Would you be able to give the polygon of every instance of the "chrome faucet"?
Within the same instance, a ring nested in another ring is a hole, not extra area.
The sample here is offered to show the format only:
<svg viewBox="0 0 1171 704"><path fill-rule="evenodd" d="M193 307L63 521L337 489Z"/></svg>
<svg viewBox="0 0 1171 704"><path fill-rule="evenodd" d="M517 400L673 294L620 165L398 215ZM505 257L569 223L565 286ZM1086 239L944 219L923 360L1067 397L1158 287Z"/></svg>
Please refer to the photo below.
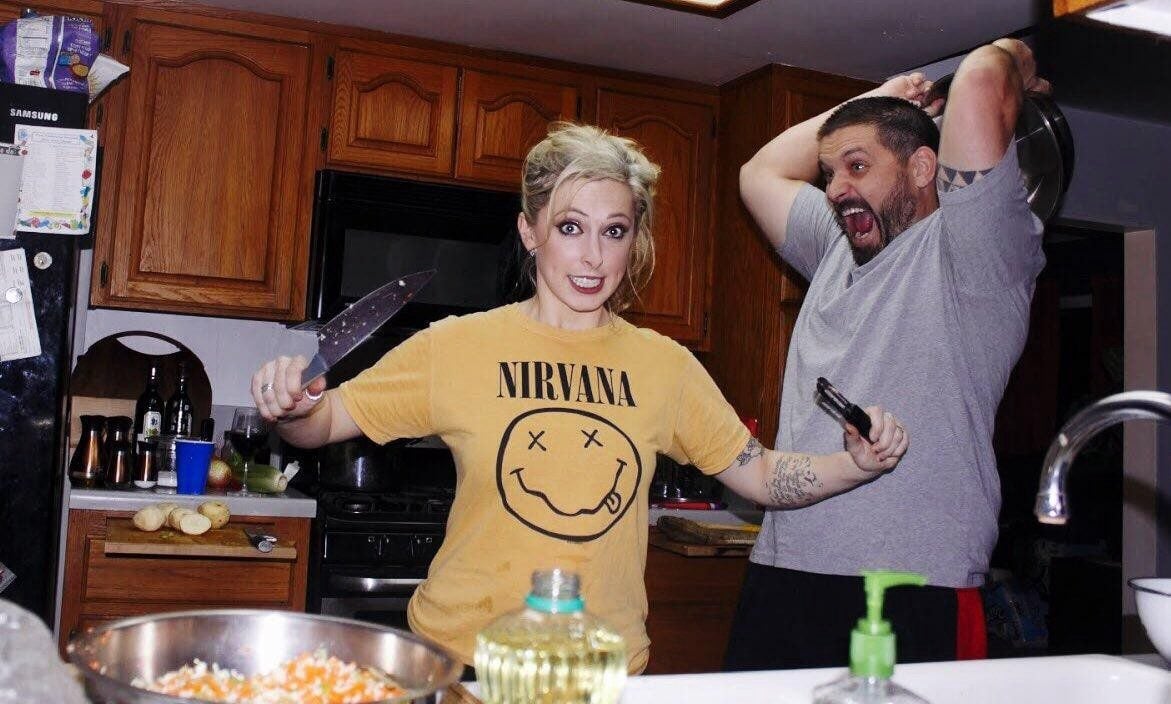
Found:
<svg viewBox="0 0 1171 704"><path fill-rule="evenodd" d="M1090 438L1107 427L1128 420L1143 419L1171 421L1171 394L1153 391L1129 391L1105 397L1079 412L1066 423L1051 444L1044 461L1044 471L1041 477L1034 512L1040 522L1061 525L1069 519L1065 493L1065 484L1069 468L1078 452Z"/></svg>

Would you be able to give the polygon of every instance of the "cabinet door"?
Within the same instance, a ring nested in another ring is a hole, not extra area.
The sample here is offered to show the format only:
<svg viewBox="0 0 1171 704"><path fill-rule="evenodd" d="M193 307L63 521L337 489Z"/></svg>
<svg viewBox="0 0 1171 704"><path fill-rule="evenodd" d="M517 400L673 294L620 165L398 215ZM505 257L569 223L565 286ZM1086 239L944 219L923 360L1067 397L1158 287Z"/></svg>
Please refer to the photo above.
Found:
<svg viewBox="0 0 1171 704"><path fill-rule="evenodd" d="M130 55L121 57L131 68L117 188L105 200L117 209L112 233L98 233L91 295L94 304L128 308L278 319L297 319L303 312L307 259L308 203L312 190L312 162L305 157L310 117L309 79L313 50L308 33L145 10L129 14L125 28Z"/></svg>
<svg viewBox="0 0 1171 704"><path fill-rule="evenodd" d="M549 123L556 120L576 118L579 91L572 86L468 70L464 74L460 111L460 128L456 172L458 178L506 186L518 190L524 158L531 147L545 137Z"/></svg>
<svg viewBox="0 0 1171 704"><path fill-rule="evenodd" d="M633 139L642 145L648 157L661 168L655 203L654 233L656 264L651 282L641 294L641 300L625 316L633 323L652 328L689 346L703 346L706 334L705 318L710 274L710 214L712 199L715 112L712 106L601 89L598 96L598 124L616 134Z"/></svg>
<svg viewBox="0 0 1171 704"><path fill-rule="evenodd" d="M337 52L329 153L329 164L447 175L452 174L454 147L456 98L458 82L458 69L453 66L419 62L344 49Z"/></svg>

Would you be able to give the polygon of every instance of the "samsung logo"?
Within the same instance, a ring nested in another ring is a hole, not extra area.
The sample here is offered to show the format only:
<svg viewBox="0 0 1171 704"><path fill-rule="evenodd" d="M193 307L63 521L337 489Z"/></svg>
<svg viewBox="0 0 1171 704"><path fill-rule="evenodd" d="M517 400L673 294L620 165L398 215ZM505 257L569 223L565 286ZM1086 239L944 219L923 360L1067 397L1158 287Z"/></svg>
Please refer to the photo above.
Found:
<svg viewBox="0 0 1171 704"><path fill-rule="evenodd" d="M9 112L10 117L41 120L44 121L59 121L58 113L53 112L49 112L29 110L14 108L10 108Z"/></svg>

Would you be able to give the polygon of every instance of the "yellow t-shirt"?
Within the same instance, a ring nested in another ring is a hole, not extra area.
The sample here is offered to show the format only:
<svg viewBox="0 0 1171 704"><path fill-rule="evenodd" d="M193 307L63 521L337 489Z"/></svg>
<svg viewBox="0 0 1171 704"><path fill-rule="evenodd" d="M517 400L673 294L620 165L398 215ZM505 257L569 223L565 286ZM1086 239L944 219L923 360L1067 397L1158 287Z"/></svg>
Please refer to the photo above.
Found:
<svg viewBox="0 0 1171 704"><path fill-rule="evenodd" d="M749 434L704 369L687 350L658 333L634 327L621 319L590 330L562 330L532 320L516 305L440 321L391 350L379 362L339 387L344 406L364 433L379 444L401 437L439 436L453 452L458 481L444 541L408 608L410 627L450 649L467 664L472 662L475 634L498 616L521 607L534 570L559 566L578 573L587 610L617 629L626 641L631 672L644 670L650 649L645 627L647 603L644 581L648 528L648 494L658 452L712 474L727 468L749 440Z"/></svg>

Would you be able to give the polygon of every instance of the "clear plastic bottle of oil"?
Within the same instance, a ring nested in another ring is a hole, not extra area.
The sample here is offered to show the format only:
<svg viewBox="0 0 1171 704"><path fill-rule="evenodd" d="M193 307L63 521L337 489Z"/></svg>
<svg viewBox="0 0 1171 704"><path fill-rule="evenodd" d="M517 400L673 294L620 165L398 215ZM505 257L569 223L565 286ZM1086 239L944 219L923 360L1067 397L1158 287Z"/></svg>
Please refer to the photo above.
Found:
<svg viewBox="0 0 1171 704"><path fill-rule="evenodd" d="M489 704L615 704L626 681L627 663L624 642L620 635L600 620L585 611L576 574L558 569L533 572L532 590L525 600L525 607L500 617L478 634L475 652L475 668L483 700Z"/></svg>

